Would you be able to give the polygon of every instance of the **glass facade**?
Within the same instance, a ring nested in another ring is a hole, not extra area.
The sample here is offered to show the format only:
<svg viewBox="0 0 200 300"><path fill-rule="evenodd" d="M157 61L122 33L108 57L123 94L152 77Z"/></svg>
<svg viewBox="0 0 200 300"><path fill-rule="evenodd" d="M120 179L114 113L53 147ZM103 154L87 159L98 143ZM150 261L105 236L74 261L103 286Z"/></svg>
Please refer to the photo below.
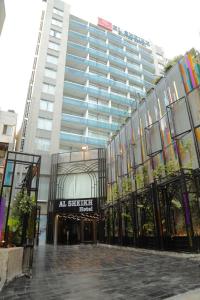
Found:
<svg viewBox="0 0 200 300"><path fill-rule="evenodd" d="M197 110L200 104L200 67L197 61L188 54L180 62L170 69L167 73L139 104L136 110L132 113L131 117L107 146L107 172L108 176L107 187L107 200L104 206L105 224L106 224L105 237L108 243L131 245L153 248L199 251L200 227L199 182L200 153L199 134L200 119Z"/></svg>

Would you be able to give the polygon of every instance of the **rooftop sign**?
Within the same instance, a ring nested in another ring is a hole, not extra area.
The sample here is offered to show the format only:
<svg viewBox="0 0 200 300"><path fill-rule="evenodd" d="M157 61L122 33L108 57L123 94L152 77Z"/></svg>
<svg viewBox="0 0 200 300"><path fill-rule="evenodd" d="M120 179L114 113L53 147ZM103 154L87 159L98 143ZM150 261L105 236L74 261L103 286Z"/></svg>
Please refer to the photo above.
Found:
<svg viewBox="0 0 200 300"><path fill-rule="evenodd" d="M131 40L144 46L150 46L150 45L149 41L145 40L144 39L137 36L125 30L123 30L119 27L115 25L114 25L110 22L98 17L98 26L99 26L107 30L112 31L115 33L116 33Z"/></svg>
<svg viewBox="0 0 200 300"><path fill-rule="evenodd" d="M108 30L111 31L112 31L112 23L103 19L98 17L98 26L104 27L103 28Z"/></svg>
<svg viewBox="0 0 200 300"><path fill-rule="evenodd" d="M144 39L137 36L125 30L123 30L119 27L115 25L113 25L113 31L117 32L120 35L138 43L144 46L150 46L150 45L149 41L145 40Z"/></svg>

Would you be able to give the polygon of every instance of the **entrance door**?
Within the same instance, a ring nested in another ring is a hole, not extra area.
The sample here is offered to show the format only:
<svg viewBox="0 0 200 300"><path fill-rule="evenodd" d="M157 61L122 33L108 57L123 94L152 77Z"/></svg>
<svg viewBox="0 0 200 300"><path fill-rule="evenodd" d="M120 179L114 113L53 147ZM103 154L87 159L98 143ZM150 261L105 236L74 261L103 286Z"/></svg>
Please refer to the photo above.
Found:
<svg viewBox="0 0 200 300"><path fill-rule="evenodd" d="M93 241L94 237L93 236L93 222L86 222L85 220L84 225L83 231L84 233L84 242L89 242Z"/></svg>

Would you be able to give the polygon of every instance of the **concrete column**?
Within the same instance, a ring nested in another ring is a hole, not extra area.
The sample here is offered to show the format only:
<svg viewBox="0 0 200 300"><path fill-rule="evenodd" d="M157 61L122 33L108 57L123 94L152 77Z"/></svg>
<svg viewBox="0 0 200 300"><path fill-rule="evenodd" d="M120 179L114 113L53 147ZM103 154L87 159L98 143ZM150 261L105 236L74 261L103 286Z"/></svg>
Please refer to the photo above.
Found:
<svg viewBox="0 0 200 300"><path fill-rule="evenodd" d="M58 217L60 216L56 215L55 217L54 230L54 246L58 245L57 244L58 230Z"/></svg>
<svg viewBox="0 0 200 300"><path fill-rule="evenodd" d="M80 240L82 244L84 241L84 220L81 220L80 225L80 229L81 237Z"/></svg>
<svg viewBox="0 0 200 300"><path fill-rule="evenodd" d="M93 225L93 243L97 243L97 225L95 220L92 221Z"/></svg>

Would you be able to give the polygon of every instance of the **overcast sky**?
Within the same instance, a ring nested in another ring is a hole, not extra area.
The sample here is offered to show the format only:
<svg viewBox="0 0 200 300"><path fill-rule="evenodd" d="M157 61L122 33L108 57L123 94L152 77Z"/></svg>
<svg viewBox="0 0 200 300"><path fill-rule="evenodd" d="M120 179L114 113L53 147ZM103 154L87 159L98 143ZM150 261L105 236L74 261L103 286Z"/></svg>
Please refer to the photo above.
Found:
<svg viewBox="0 0 200 300"><path fill-rule="evenodd" d="M111 0L68 0L66 2L71 4L71 13L96 24L98 15L125 30L150 40L164 49L167 58L171 58L176 55L183 54L188 50L193 47L200 49L200 21L199 17L200 7L200 0L125 0L121 1ZM14 109L18 114L18 129L21 124L28 86L29 78L30 78L41 12L42 4L42 0L5 0L6 12L6 18L0 40L0 110Z"/></svg>

